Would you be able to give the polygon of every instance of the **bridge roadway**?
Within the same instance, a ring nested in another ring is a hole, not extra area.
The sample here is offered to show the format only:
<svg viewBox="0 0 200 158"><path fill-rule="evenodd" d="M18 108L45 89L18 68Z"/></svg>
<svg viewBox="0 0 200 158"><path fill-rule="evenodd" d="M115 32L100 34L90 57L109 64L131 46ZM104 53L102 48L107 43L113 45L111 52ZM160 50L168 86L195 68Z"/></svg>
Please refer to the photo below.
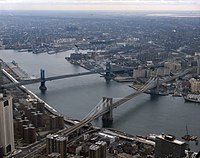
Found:
<svg viewBox="0 0 200 158"><path fill-rule="evenodd" d="M84 72L80 73L70 74L63 75L50 77L45 78L44 80L40 78L27 80L22 80L17 83L13 83L2 85L3 88L7 88L18 87L22 85L27 85L41 82L45 81L49 81L61 79L75 77L89 75L99 73L99 74L107 71L96 72L98 71L90 71L88 72Z"/></svg>
<svg viewBox="0 0 200 158"><path fill-rule="evenodd" d="M22 85L26 85L42 82L51 81L60 79L69 78L81 76L89 75L98 73L101 74L106 72L106 70L102 71L94 71L84 72L72 74L61 75L57 76L48 77L44 79L38 78L36 79L22 80L17 83L12 83L3 85L2 84L0 88L7 88L18 87ZM188 73L190 69L188 69L186 70L180 74L178 74L172 77L170 77L167 79L165 79L165 82L168 82L174 79L184 75L184 74ZM110 72L114 72L116 71L112 71ZM5 74L4 71L3 73Z"/></svg>

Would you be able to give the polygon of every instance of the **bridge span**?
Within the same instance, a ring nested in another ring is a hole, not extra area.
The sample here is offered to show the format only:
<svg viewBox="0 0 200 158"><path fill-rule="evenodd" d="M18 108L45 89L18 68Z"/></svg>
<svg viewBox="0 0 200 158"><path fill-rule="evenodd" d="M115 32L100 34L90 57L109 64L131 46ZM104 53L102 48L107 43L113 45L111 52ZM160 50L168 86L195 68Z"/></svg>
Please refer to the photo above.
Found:
<svg viewBox="0 0 200 158"><path fill-rule="evenodd" d="M113 109L117 108L118 107L128 101L134 98L144 92L155 88L166 82L168 82L187 74L189 71L190 70L186 70L182 72L175 75L175 76L167 78L162 80L158 80L158 78L154 77L150 78L145 85L140 88L139 90L132 93L124 97L113 103L113 98L109 98L103 97L99 103L91 110L89 114L82 119L79 123L70 128L61 130L63 131L60 132L68 135L72 133L82 127L86 124L102 116L102 119L105 121L113 121L113 117L112 113Z"/></svg>
<svg viewBox="0 0 200 158"><path fill-rule="evenodd" d="M144 92L151 89L155 88L163 83L168 82L184 75L188 73L190 71L186 70L185 71L178 74L170 78L165 78L167 79L159 81L157 80L159 79L154 77L149 79L146 84L137 91L134 92L124 97L113 103L113 98L108 98L104 97L90 112L87 116L83 118L80 122L70 128L61 130L59 133L60 134L68 135L76 131L85 125L102 116L102 119L105 121L113 121L113 117L112 113L113 109L118 107L128 101L134 98Z"/></svg>
<svg viewBox="0 0 200 158"><path fill-rule="evenodd" d="M13 83L2 85L3 88L7 88L18 87L22 85L27 85L37 83L39 83L43 81L51 81L60 79L69 78L75 77L88 75L95 74L98 72L92 71L89 72L86 72L71 74L62 75L58 76L48 77L44 79L39 78L35 79L26 80L22 80L17 83ZM3 68L3 72L6 76L6 72Z"/></svg>
<svg viewBox="0 0 200 158"><path fill-rule="evenodd" d="M45 77L45 70L41 69L40 72L40 78L32 79L20 80L19 82L15 83L11 83L3 85L2 84L0 88L4 88L5 89L7 88L18 87L22 85L27 85L37 83L41 83L40 87L39 87L41 91L46 91L47 89L46 85L45 87L45 82L48 81L58 80L60 79L76 77L80 76L84 76L88 75L97 74L97 73L105 77L106 82L109 82L111 79L111 73L116 72L111 70L110 62L107 62L106 65L106 69L102 71L92 70L88 72L84 72L72 74L58 75L60 76ZM4 75L8 76L8 72L4 69L2 69Z"/></svg>

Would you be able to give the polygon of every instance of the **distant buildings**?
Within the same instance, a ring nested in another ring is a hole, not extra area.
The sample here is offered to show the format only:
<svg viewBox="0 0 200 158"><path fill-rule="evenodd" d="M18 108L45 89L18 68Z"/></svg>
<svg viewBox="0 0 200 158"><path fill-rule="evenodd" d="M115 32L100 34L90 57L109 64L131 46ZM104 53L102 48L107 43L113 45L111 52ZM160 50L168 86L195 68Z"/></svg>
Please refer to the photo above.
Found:
<svg viewBox="0 0 200 158"><path fill-rule="evenodd" d="M0 146L4 147L3 148L3 154L6 155L10 153L14 150L14 137L13 120L13 114L12 101L12 97L10 96L3 96L3 94L0 94Z"/></svg>
<svg viewBox="0 0 200 158"><path fill-rule="evenodd" d="M195 55L197 58L197 75L200 75L200 53L195 53Z"/></svg>
<svg viewBox="0 0 200 158"><path fill-rule="evenodd" d="M157 69L157 76L162 77L169 76L170 74L170 69L169 68L161 67Z"/></svg>
<svg viewBox="0 0 200 158"><path fill-rule="evenodd" d="M148 78L153 76L157 76L162 77L169 76L170 74L170 69L165 67L158 67L153 70L154 69L143 68L142 66L138 66L138 69L135 69L133 72L133 78Z"/></svg>
<svg viewBox="0 0 200 158"><path fill-rule="evenodd" d="M200 81L197 80L193 78L192 77L189 81L191 85L191 92L194 93L199 93L200 91Z"/></svg>
<svg viewBox="0 0 200 158"><path fill-rule="evenodd" d="M146 70L147 69L145 69L140 66L138 66L138 69L134 70L133 74L133 78L143 78L147 77L146 74L147 76Z"/></svg>
<svg viewBox="0 0 200 158"><path fill-rule="evenodd" d="M174 73L175 72L177 72L181 70L181 64L179 62L175 61L169 61L164 63L164 67L169 69L170 71Z"/></svg>

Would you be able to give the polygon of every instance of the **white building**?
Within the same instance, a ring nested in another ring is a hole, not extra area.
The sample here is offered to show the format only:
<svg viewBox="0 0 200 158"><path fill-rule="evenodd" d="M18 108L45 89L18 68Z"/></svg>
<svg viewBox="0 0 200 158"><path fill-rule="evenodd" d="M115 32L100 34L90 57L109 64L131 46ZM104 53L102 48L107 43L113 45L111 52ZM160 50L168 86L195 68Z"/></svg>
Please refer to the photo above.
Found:
<svg viewBox="0 0 200 158"><path fill-rule="evenodd" d="M3 94L0 94L0 145L3 146L3 151L5 156L14 150L14 137L13 120L13 113L12 102L12 98L13 97L9 96L4 97Z"/></svg>

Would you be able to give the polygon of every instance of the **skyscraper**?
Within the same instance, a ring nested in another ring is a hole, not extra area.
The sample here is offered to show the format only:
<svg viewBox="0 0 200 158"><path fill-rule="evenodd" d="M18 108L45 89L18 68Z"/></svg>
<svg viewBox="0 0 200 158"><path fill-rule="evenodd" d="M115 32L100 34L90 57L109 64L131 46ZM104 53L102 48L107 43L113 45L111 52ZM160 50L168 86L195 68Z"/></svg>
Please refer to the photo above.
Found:
<svg viewBox="0 0 200 158"><path fill-rule="evenodd" d="M13 116L12 101L12 97L10 96L3 96L2 92L1 94L0 92L0 144L3 148L3 152L5 156L14 150L14 138L13 121Z"/></svg>
<svg viewBox="0 0 200 158"><path fill-rule="evenodd" d="M0 85L4 84L3 83L3 78L2 65L2 61L0 61Z"/></svg>
<svg viewBox="0 0 200 158"><path fill-rule="evenodd" d="M196 52L197 62L197 75L200 75L200 53L197 54Z"/></svg>

